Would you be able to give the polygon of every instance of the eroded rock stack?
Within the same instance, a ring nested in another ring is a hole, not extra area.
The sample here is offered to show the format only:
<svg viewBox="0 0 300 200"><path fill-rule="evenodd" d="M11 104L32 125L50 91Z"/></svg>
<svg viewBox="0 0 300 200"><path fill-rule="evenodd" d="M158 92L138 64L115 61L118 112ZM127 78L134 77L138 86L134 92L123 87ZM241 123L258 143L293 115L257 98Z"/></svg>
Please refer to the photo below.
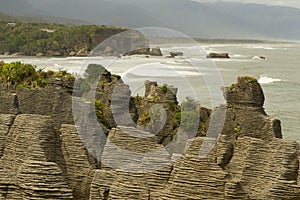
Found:
<svg viewBox="0 0 300 200"><path fill-rule="evenodd" d="M6 138L4 152L0 162L0 193L4 199L73 199L72 191L65 180L64 173L64 167L61 159L60 158L62 155L60 151L58 138L54 130L53 121L47 116L22 114L17 116Z"/></svg>
<svg viewBox="0 0 300 200"><path fill-rule="evenodd" d="M239 199L243 200L258 199L285 199L293 200L300 199L299 152L299 143L282 139L280 120L275 120L268 116L263 109L264 99L263 91L255 79L248 77L240 77L237 83L223 90L228 105L218 108L226 110L224 124L209 124L213 117L219 118L218 112L200 108L200 122L210 126L203 130L213 132L222 127L220 136L215 138L199 137L191 138L177 136L184 133L184 130L172 130L172 117L177 110L176 89L168 86L159 86L154 82L146 82L145 96L134 100L130 97L129 87L115 80L108 73L108 79L97 92L97 98L106 104L108 109L112 109L110 116L117 112L125 124L119 124L108 118L106 123L99 122L105 130L105 139L97 138L97 131L90 120L75 119L72 115L72 100L70 92L59 80L53 82L43 89L35 90L20 89L14 94L4 93L0 98L0 199L100 199L162 199ZM162 127L162 132L151 132L151 127L146 130L141 126L134 126L131 122L150 120L144 113L158 104L166 110L167 126ZM207 155L203 154L204 144L213 144L212 149ZM184 144L184 154L176 154L173 148L178 148ZM109 100L115 87L117 92L114 105ZM125 104L134 110L127 115L123 112ZM84 127L74 126L74 120L82 120ZM184 142L170 145L177 137ZM82 107L88 108L95 105L87 102ZM85 113L90 117L96 113ZM133 120L126 121L129 117ZM78 130L83 131L79 135ZM110 127L104 125L109 123Z"/></svg>

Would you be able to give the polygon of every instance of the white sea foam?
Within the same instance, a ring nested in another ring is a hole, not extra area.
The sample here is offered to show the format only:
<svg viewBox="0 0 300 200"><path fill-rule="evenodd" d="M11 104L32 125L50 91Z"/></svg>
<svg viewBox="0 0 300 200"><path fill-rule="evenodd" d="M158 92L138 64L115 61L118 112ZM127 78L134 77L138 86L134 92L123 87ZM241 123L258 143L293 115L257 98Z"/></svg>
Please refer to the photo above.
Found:
<svg viewBox="0 0 300 200"><path fill-rule="evenodd" d="M260 60L263 59L258 56L255 56L250 59L256 60Z"/></svg>
<svg viewBox="0 0 300 200"><path fill-rule="evenodd" d="M192 62L190 63L197 62L203 62L208 63L206 62L211 62L211 61L205 58L189 58L185 60L188 62Z"/></svg>
<svg viewBox="0 0 300 200"><path fill-rule="evenodd" d="M247 45L242 48L251 49L261 49L268 50L272 50L283 49L281 48L283 47L279 46L274 47L276 46L271 47L273 46L259 45Z"/></svg>
<svg viewBox="0 0 300 200"><path fill-rule="evenodd" d="M192 76L203 75L200 72L192 67L188 66L180 66L163 64L159 62L155 62L153 63L141 64L134 67L125 72L123 76L127 74L144 77L183 77Z"/></svg>
<svg viewBox="0 0 300 200"><path fill-rule="evenodd" d="M205 75L202 73L191 71L174 71L160 70L159 73L154 71L155 70L149 70L150 73L145 74L143 73L133 72L127 73L127 74L131 74L136 76L145 77L162 77L161 73L163 72L164 73L164 77L170 77L168 78L175 77L185 77L194 76ZM125 73L121 74L124 76L126 75Z"/></svg>
<svg viewBox="0 0 300 200"><path fill-rule="evenodd" d="M234 54L229 56L232 58L248 58L251 56L246 55Z"/></svg>
<svg viewBox="0 0 300 200"><path fill-rule="evenodd" d="M63 68L63 66L56 63L55 62L54 67L58 69Z"/></svg>
<svg viewBox="0 0 300 200"><path fill-rule="evenodd" d="M220 62L250 62L253 60L249 59L242 59L232 58L228 59L220 58L215 58L210 60L213 60L211 61Z"/></svg>
<svg viewBox="0 0 300 200"><path fill-rule="evenodd" d="M181 63L175 60L170 61L172 60L168 61L163 61L159 63L164 64L169 65L167 64L172 65L181 65L184 63Z"/></svg>
<svg viewBox="0 0 300 200"><path fill-rule="evenodd" d="M191 45L187 46L183 46L167 47L162 47L161 50L168 51L172 51L176 50L174 51L183 50L193 50L202 49L202 46L200 45Z"/></svg>
<svg viewBox="0 0 300 200"><path fill-rule="evenodd" d="M268 84L276 82L280 82L283 80L279 79L273 78L266 76L262 75L264 76L260 76L259 80L257 81L261 84Z"/></svg>

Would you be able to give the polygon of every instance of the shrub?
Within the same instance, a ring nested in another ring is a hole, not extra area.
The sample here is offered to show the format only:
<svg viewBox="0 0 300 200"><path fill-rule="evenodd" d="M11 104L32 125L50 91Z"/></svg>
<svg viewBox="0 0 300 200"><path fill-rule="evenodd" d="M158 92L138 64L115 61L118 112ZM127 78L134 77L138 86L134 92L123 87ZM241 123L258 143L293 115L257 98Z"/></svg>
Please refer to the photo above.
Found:
<svg viewBox="0 0 300 200"><path fill-rule="evenodd" d="M89 64L86 70L85 69L85 73L84 76L87 81L92 83L98 80L99 76L105 72L107 72L107 70L101 65L93 64Z"/></svg>
<svg viewBox="0 0 300 200"><path fill-rule="evenodd" d="M164 85L163 85L160 87L163 92L166 93L167 93L168 87L165 83Z"/></svg>
<svg viewBox="0 0 300 200"><path fill-rule="evenodd" d="M74 81L75 77L71 74L70 74L65 71L61 71L57 72L50 71L46 72L40 69L36 71L36 66L35 66L28 64L24 64L20 62L6 63L0 62L0 82L6 86L8 90L13 89L15 89L19 87L26 88L30 88L28 89L39 87L44 87L48 84L48 80L53 77L63 78L65 79Z"/></svg>
<svg viewBox="0 0 300 200"><path fill-rule="evenodd" d="M38 73L36 71L36 67L28 64L23 64L20 62L16 62L12 63L6 63L0 66L0 76L2 83L6 84L8 88L12 87L16 88L18 85L34 86L32 87L37 86Z"/></svg>
<svg viewBox="0 0 300 200"><path fill-rule="evenodd" d="M173 120L173 127L174 129L178 127L180 125L181 128L186 131L190 131L195 129L199 127L199 119L198 108L197 110L198 105L195 100L191 99L192 98L187 98L187 100L181 103L181 112L178 112L174 113Z"/></svg>
<svg viewBox="0 0 300 200"><path fill-rule="evenodd" d="M91 88L88 82L84 79L80 79L79 82L80 86L79 90L80 88L80 96L83 95L87 94L91 89Z"/></svg>

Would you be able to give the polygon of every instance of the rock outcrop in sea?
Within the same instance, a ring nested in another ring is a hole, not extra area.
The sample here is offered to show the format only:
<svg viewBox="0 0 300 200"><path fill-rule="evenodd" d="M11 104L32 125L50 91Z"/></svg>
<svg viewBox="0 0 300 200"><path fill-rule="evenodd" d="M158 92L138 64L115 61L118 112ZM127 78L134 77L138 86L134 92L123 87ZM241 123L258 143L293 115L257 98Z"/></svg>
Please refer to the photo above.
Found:
<svg viewBox="0 0 300 200"><path fill-rule="evenodd" d="M161 56L163 55L160 49L161 48L140 48L142 49L138 49L130 51L124 54L124 56L140 55L144 55L157 56Z"/></svg>
<svg viewBox="0 0 300 200"><path fill-rule="evenodd" d="M129 88L107 72L107 80L99 83L96 97L107 106L102 112L103 116L99 121L100 125L106 128L107 140L102 141L101 160L96 160L83 144L82 139L78 133L78 127L74 125L75 116L72 116L72 96L67 86L73 83L57 79L50 81L45 88L33 89L18 88L14 93L2 91L0 98L0 199L74 199L78 200L135 199L217 199L224 200L276 199L293 200L300 199L299 146L298 142L282 139L280 121L269 117L264 110L264 95L261 87L255 78L248 77L239 77L237 83L223 89L227 104L218 108L226 110L225 123L213 149L205 156L199 156L199 150L204 142L217 139L204 137L214 113L211 109L200 108L199 130L195 137L185 138L188 142L181 143L181 132L189 129L180 129L174 117L180 111L176 97L177 89L166 85L160 86L153 82L145 82L146 93L144 97L131 98ZM108 98L116 86L120 89L116 98L121 104L124 97L131 99L129 108L132 121L138 123L139 127L125 123L120 126L112 119L111 106ZM166 124L159 130L154 130L152 125L156 122L148 111L154 104L166 109ZM159 151L176 139L177 144L172 146L173 150ZM185 145L183 155L172 152L183 145ZM126 150L131 157L126 157L120 149ZM154 162L157 168L152 168Z"/></svg>
<svg viewBox="0 0 300 200"><path fill-rule="evenodd" d="M209 53L207 56L207 58L226 58L226 59L230 58L229 54L227 53Z"/></svg>

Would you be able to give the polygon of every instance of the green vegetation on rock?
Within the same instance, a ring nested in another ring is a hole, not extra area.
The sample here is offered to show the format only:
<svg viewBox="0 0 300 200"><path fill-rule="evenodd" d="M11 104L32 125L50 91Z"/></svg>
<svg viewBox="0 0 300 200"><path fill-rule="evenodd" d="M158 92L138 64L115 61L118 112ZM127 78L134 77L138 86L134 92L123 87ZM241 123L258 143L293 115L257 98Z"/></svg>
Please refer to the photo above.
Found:
<svg viewBox="0 0 300 200"><path fill-rule="evenodd" d="M100 100L96 100L94 104L95 104L95 107L96 115L99 121L103 122L104 120L105 122L104 116L105 110L108 109L106 105Z"/></svg>
<svg viewBox="0 0 300 200"><path fill-rule="evenodd" d="M143 113L142 117L139 118L138 123L140 125L147 126L151 121L151 119L149 111L147 111Z"/></svg>
<svg viewBox="0 0 300 200"><path fill-rule="evenodd" d="M177 113L174 115L174 119L178 122L179 122L181 127L186 131L188 131L192 130L196 127L199 122L199 119L197 111L182 111L181 113Z"/></svg>
<svg viewBox="0 0 300 200"><path fill-rule="evenodd" d="M92 83L96 81L98 81L98 80L100 76L101 75L108 72L102 65L94 64L89 64L86 70L85 71L84 78L85 76L85 78L88 82Z"/></svg>
<svg viewBox="0 0 300 200"><path fill-rule="evenodd" d="M233 90L237 88L237 84L232 84L229 89L232 91Z"/></svg>
<svg viewBox="0 0 300 200"><path fill-rule="evenodd" d="M195 127L200 126L199 121L198 105L193 99L187 98L187 100L181 103L181 112L175 112L174 117L173 115L174 120L173 124L173 128L175 128L180 125L185 131L190 131L194 129Z"/></svg>
<svg viewBox="0 0 300 200"><path fill-rule="evenodd" d="M20 62L7 63L1 62L0 63L0 81L3 87L5 87L1 89L14 90L21 87L22 88L26 88L30 89L33 88L44 87L47 85L50 78L59 78L64 79L70 81L74 81L75 77L71 74L70 74L65 71L60 71L56 72L52 71L48 71L46 72L40 69L38 70L35 68L37 67L30 64L24 64Z"/></svg>
<svg viewBox="0 0 300 200"><path fill-rule="evenodd" d="M161 86L161 90L165 93L167 93L168 88L167 84L165 84Z"/></svg>

